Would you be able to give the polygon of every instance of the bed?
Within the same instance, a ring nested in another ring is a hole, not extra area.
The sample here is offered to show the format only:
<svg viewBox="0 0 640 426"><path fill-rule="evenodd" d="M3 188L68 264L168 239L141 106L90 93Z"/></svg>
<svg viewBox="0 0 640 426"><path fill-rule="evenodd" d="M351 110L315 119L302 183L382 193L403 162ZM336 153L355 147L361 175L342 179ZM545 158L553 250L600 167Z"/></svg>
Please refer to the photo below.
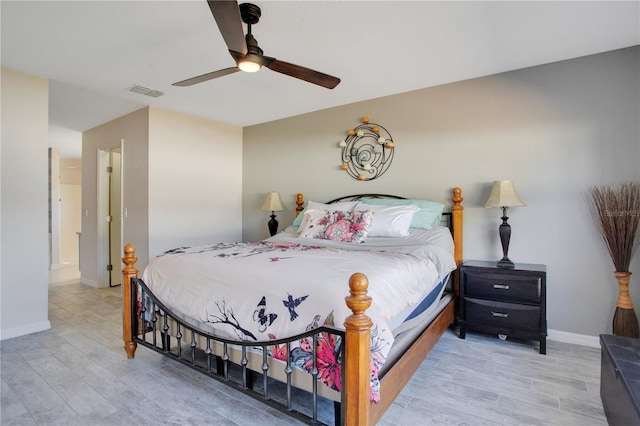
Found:
<svg viewBox="0 0 640 426"><path fill-rule="evenodd" d="M334 400L335 424L363 425L377 422L447 328L454 322L455 291L458 287L458 270L462 257L462 190L454 188L450 212L443 213L446 229L433 223L423 227L425 208L401 197L372 195L342 197L326 204L309 202L305 209L302 193L298 195L295 223L283 232L258 243L218 243L207 246L177 248L152 259L139 280L134 245L125 246L123 276L123 334L127 356L132 359L139 343L232 385L305 422L318 423L318 400ZM294 394L308 391L309 410L300 410Z"/></svg>

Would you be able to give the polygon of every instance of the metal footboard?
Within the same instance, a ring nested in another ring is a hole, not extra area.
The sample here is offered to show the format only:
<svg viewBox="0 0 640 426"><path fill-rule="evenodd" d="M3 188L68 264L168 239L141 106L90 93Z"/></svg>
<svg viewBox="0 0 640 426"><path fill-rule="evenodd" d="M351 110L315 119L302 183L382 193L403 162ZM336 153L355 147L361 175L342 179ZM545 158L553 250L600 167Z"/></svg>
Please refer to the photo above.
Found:
<svg viewBox="0 0 640 426"><path fill-rule="evenodd" d="M134 341L228 385L288 415L308 424L325 424L318 419L318 404L321 399L318 389L319 380L318 361L318 338L321 333L328 333L340 342L338 360L344 373L344 330L323 325L313 330L284 339L251 342L228 339L201 330L195 325L175 314L156 298L141 279L131 278L131 299L137 303L131 303L132 334ZM311 337L313 344L312 355L313 365L310 374L292 364L291 343ZM343 424L344 392L334 403L335 424ZM268 348L277 345L285 345L284 361L269 356ZM302 371L309 377L309 386L304 389L294 386L293 377L299 378ZM309 399L306 393L310 394L310 407L302 407L294 401L294 396L304 394ZM280 380L274 377L275 368L281 368ZM344 374L340 374L341 389L344 389ZM256 376L262 376L259 382L255 381Z"/></svg>

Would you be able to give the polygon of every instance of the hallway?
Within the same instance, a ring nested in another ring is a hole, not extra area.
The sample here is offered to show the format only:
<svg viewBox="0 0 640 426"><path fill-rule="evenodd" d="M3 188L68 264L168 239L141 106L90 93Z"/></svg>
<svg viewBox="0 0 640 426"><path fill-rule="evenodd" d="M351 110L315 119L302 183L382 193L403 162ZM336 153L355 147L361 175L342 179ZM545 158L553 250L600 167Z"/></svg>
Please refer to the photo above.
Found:
<svg viewBox="0 0 640 426"><path fill-rule="evenodd" d="M68 264L63 264L60 268L54 269L49 269L49 287L71 284L76 284L80 282L81 275L77 263L70 263Z"/></svg>

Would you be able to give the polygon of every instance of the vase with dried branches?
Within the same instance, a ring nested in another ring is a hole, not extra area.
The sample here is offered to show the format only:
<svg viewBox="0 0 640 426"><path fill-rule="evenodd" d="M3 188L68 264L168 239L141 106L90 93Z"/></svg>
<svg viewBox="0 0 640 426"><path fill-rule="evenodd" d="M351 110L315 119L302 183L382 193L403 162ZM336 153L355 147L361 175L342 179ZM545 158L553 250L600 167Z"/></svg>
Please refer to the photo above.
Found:
<svg viewBox="0 0 640 426"><path fill-rule="evenodd" d="M608 250L615 267L615 274L619 287L619 293L613 320L613 333L617 335L636 338L640 337L638 322L629 292L629 283L631 275L629 268L632 257L640 242L639 231L638 227L640 222L640 182L624 182L617 186L605 185L591 187L589 191L593 216L595 223Z"/></svg>

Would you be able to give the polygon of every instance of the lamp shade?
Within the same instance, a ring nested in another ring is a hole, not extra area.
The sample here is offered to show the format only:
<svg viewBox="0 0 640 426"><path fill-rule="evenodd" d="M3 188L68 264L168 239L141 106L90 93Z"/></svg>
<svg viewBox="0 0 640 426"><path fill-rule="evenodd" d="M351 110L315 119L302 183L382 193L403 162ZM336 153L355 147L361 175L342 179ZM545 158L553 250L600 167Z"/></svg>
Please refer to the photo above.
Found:
<svg viewBox="0 0 640 426"><path fill-rule="evenodd" d="M497 180L499 181L494 181L491 193L485 204L485 208L496 207L526 206L524 204L516 192L511 180Z"/></svg>
<svg viewBox="0 0 640 426"><path fill-rule="evenodd" d="M279 192L268 192L265 201L262 206L261 209L265 211L282 211L287 210L283 203L280 196Z"/></svg>

